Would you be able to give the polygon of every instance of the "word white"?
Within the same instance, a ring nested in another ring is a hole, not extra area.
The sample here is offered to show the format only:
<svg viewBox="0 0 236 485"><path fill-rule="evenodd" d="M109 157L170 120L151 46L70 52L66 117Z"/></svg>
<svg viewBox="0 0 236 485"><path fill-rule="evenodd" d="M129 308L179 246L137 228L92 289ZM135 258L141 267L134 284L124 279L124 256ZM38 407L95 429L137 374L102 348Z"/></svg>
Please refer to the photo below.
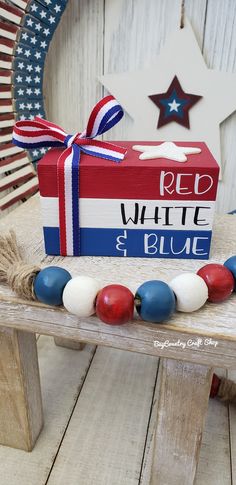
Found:
<svg viewBox="0 0 236 485"><path fill-rule="evenodd" d="M172 195L174 192L178 194L184 195L188 195L192 194L201 195L206 193L212 188L214 180L211 176L207 174L203 174L183 173L175 173L168 171L161 171L160 176L160 195L164 196L167 194ZM204 186L204 190L200 190L200 183ZM208 179L207 187L205 184Z"/></svg>
<svg viewBox="0 0 236 485"><path fill-rule="evenodd" d="M185 342L178 339L177 341L173 342L166 340L162 342L158 341L159 340L154 340L153 345L154 343L154 347L164 349L164 348L175 347L180 347L181 349L192 348L198 348L202 346L212 346L216 347L218 345L218 341L216 341L211 338L207 338L203 339L198 337L195 340L189 339Z"/></svg>
<svg viewBox="0 0 236 485"><path fill-rule="evenodd" d="M128 207L127 210L125 203L121 203L120 207L122 222L125 226L130 223L135 225L139 224L143 225L148 224L151 220L155 225L170 226L177 225L184 226L192 224L196 226L209 226L212 220L212 208L209 206L190 206L192 205L184 206L147 206L136 202L133 207ZM131 209L132 211L132 215L128 217L127 212ZM210 216L210 220L206 218Z"/></svg>

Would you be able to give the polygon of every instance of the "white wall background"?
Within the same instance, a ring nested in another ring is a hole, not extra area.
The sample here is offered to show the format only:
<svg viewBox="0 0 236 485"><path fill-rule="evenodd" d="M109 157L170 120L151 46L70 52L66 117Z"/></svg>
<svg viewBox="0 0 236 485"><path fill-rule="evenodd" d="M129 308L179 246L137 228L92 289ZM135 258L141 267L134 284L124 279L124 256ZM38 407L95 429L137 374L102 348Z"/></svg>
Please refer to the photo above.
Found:
<svg viewBox="0 0 236 485"><path fill-rule="evenodd" d="M181 0L69 0L68 5L52 41L46 63L44 88L48 119L60 124L71 133L84 129L91 109L98 99L103 96L103 89L97 78L104 73L120 72L149 66L160 50L169 34L180 26L181 12ZM191 23L208 67L236 73L236 0L184 0L184 10ZM236 112L221 125L221 133L223 177L218 193L217 208L218 212L225 212L236 209ZM129 139L129 128L132 121L127 117L106 136L111 139Z"/></svg>

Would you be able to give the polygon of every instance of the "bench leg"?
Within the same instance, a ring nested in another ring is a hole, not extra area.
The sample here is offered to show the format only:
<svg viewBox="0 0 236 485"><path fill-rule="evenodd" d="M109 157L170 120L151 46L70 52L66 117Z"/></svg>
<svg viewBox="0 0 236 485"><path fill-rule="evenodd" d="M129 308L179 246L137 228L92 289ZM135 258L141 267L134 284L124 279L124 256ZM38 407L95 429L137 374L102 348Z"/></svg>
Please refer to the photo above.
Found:
<svg viewBox="0 0 236 485"><path fill-rule="evenodd" d="M54 337L54 341L57 346L65 347L66 348L76 350L81 350L84 348L85 344L85 343L70 339L61 337Z"/></svg>
<svg viewBox="0 0 236 485"><path fill-rule="evenodd" d="M160 370L160 385L157 412L157 418L153 452L153 456L151 474L151 485L191 485L194 483L200 450L203 428L208 405L209 395L213 370L205 366L186 363L169 359L161 359Z"/></svg>
<svg viewBox="0 0 236 485"><path fill-rule="evenodd" d="M10 328L2 327L0 330L0 444L29 451L33 449L34 445L43 425L43 418L41 392L38 363L36 339L34 334L16 330Z"/></svg>

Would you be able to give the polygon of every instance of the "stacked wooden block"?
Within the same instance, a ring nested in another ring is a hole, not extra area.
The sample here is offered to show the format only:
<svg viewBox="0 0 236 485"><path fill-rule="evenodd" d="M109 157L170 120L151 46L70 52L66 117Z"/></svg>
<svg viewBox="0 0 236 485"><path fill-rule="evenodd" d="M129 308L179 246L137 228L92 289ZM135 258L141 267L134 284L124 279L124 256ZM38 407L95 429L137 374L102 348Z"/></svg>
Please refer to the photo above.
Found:
<svg viewBox="0 0 236 485"><path fill-rule="evenodd" d="M80 162L79 191L75 196L80 197L79 203L80 211L79 217L80 225L79 233L80 255L85 256L103 256L192 259L209 259L215 203L218 184L219 166L204 142L175 142L176 145L198 149L200 153L188 155L186 163L179 163L172 159L162 158L139 160L139 153L133 147L137 142L122 141L115 144L126 148L127 152L123 161L119 163L82 153ZM57 255L61 254L60 237L66 230L60 223L59 210L60 204L57 180L57 162L63 150L55 148L49 151L40 161L38 168L45 247L46 254ZM66 214L71 214L70 197L67 201ZM153 142L141 142L143 146L160 144Z"/></svg>
<svg viewBox="0 0 236 485"><path fill-rule="evenodd" d="M27 0L12 0L12 2L6 1L0 1L0 210L3 210L20 200L37 191L38 187L38 180L32 163L41 158L47 152L45 148L35 149L27 152L11 144L12 134L12 129L16 120L32 119L36 116L45 117L43 95L43 74L45 58L51 39L66 5L66 0L41 0L37 1Z"/></svg>

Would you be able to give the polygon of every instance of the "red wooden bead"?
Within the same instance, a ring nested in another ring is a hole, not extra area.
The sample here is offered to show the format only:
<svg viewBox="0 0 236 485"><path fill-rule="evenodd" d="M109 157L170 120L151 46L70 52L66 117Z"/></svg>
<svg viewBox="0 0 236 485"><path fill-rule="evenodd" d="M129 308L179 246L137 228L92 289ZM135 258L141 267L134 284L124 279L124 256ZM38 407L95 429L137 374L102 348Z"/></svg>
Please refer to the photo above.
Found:
<svg viewBox="0 0 236 485"><path fill-rule="evenodd" d="M211 398L215 398L217 396L219 388L221 381L219 377L215 374L213 374L211 388L210 392L210 396Z"/></svg>
<svg viewBox="0 0 236 485"><path fill-rule="evenodd" d="M134 305L134 297L132 293L129 289L122 285L114 284L105 287L98 293L96 301L96 312L98 317L105 323L113 325L118 325L123 324L127 322L133 318Z"/></svg>
<svg viewBox="0 0 236 485"><path fill-rule="evenodd" d="M234 289L234 279L232 273L224 266L220 264L207 264L200 269L197 273L199 276L203 278L208 287L208 301L213 302L220 302L226 300L230 296Z"/></svg>

